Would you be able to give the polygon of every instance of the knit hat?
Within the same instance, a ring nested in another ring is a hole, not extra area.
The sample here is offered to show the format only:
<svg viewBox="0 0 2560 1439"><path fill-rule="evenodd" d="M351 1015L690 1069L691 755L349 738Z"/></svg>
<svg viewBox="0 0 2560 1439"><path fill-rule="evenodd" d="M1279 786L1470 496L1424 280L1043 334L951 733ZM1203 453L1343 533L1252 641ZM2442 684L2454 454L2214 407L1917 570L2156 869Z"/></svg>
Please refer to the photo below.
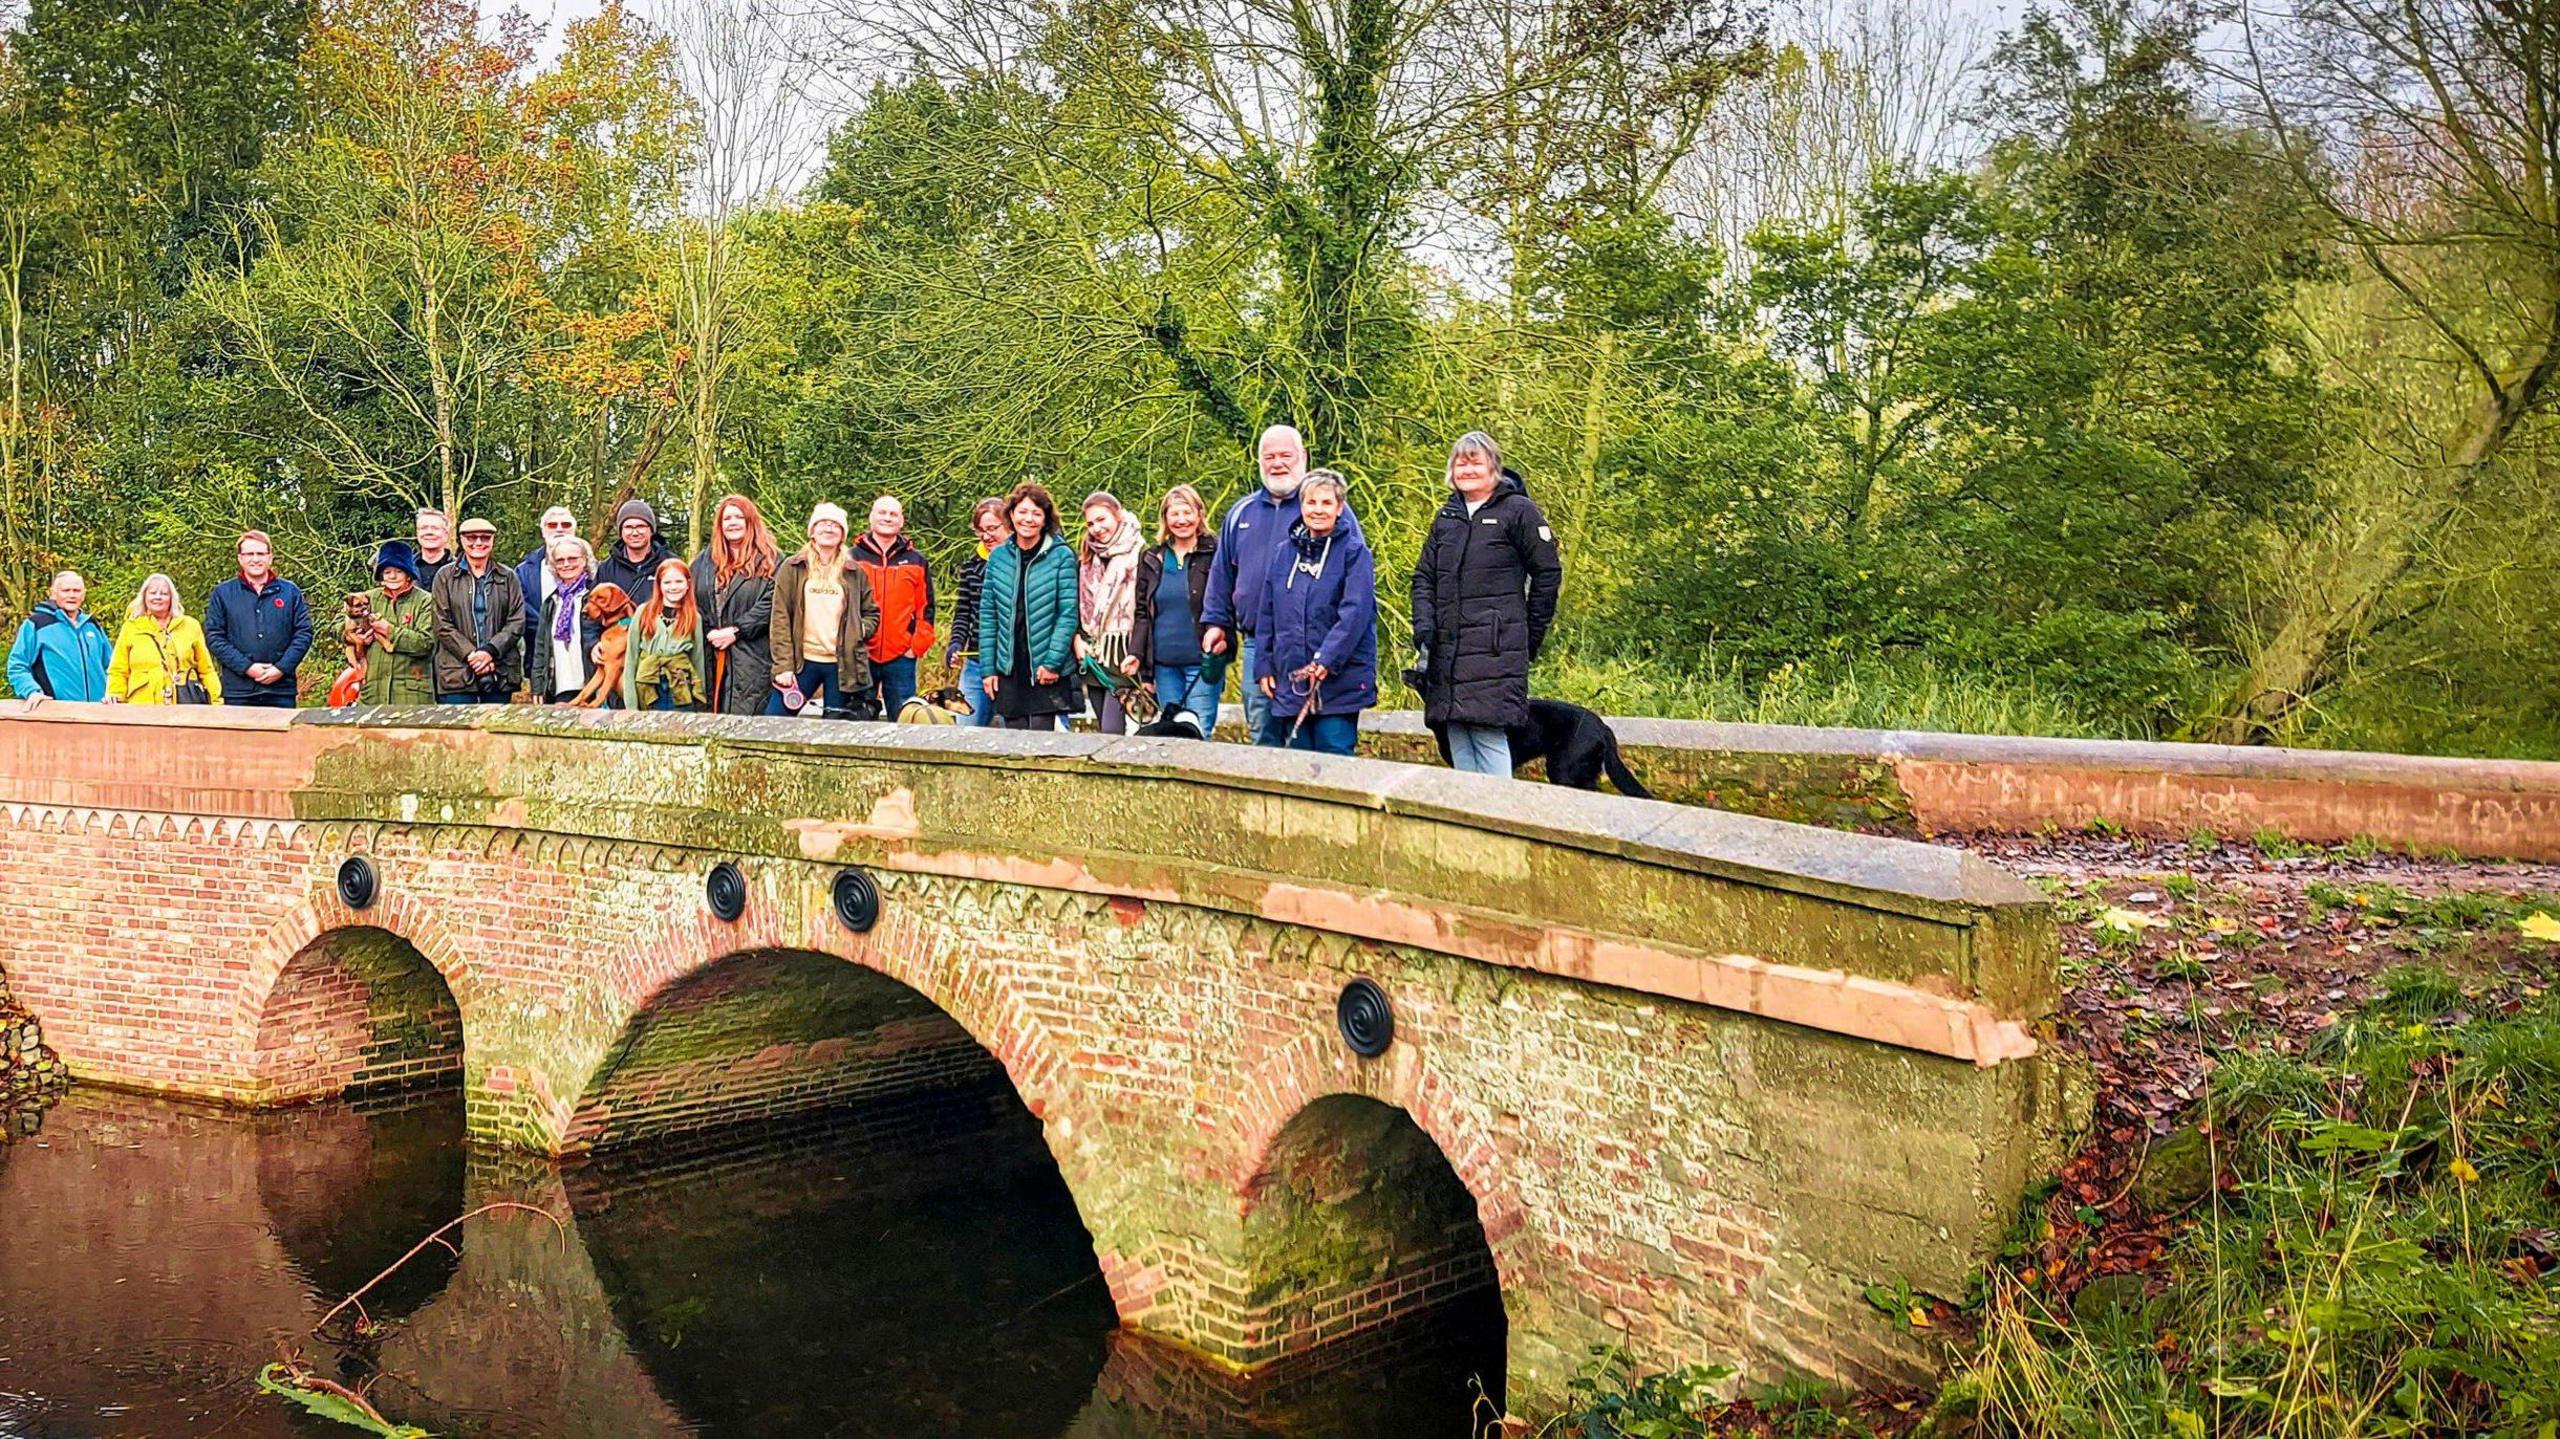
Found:
<svg viewBox="0 0 2560 1439"><path fill-rule="evenodd" d="M407 575L413 584L417 582L418 574L414 549L408 542L394 539L383 543L377 550L370 573L377 578L385 568L397 569Z"/></svg>
<svg viewBox="0 0 2560 1439"><path fill-rule="evenodd" d="M653 508L643 499L635 498L623 502L616 511L615 526L617 533L623 525L636 518L646 522L654 532L658 526L658 520Z"/></svg>
<svg viewBox="0 0 2560 1439"><path fill-rule="evenodd" d="M807 529L813 533L816 525L822 521L833 520L843 531L851 532L847 513L841 506L831 502L821 502L813 507Z"/></svg>

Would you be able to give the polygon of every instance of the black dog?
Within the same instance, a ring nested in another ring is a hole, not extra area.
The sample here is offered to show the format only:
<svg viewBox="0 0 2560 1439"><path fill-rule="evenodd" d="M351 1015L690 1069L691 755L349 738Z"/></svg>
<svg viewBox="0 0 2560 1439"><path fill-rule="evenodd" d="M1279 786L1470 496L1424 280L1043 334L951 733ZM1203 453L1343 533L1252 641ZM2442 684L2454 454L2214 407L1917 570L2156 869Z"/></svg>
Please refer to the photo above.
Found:
<svg viewBox="0 0 2560 1439"><path fill-rule="evenodd" d="M1205 738L1199 715L1178 704L1168 704L1163 707L1156 718L1133 732L1139 736L1199 739Z"/></svg>
<svg viewBox="0 0 2560 1439"><path fill-rule="evenodd" d="M1614 733L1595 711L1565 702L1531 699L1529 722L1506 729L1514 767L1545 759L1549 783L1597 792L1603 773L1623 796L1653 798L1625 765ZM1445 728L1432 727L1444 764L1450 754Z"/></svg>

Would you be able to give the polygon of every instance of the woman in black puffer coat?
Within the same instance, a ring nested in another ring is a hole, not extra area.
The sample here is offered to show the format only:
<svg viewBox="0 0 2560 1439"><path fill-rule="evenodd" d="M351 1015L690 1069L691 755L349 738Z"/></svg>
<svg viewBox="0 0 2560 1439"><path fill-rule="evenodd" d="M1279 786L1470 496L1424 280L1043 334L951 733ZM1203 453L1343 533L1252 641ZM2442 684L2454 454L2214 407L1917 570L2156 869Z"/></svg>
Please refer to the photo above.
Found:
<svg viewBox="0 0 2560 1439"><path fill-rule="evenodd" d="M1421 652L1426 723L1445 734L1453 768L1508 777L1512 771L1507 729L1528 722L1528 671L1556 615L1563 570L1552 530L1518 475L1502 467L1497 443L1483 432L1471 432L1453 446L1447 471L1452 495L1434 519L1412 582L1413 635Z"/></svg>

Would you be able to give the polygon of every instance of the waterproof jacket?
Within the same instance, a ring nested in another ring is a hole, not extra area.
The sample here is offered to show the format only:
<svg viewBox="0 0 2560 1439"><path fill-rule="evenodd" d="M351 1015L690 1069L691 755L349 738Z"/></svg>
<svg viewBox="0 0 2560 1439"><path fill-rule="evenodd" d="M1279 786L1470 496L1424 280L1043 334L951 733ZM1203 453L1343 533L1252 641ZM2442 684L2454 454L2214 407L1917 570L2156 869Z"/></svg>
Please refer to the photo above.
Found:
<svg viewBox="0 0 2560 1439"><path fill-rule="evenodd" d="M1267 676L1276 683L1270 706L1275 717L1295 717L1306 709L1308 690L1292 673L1312 663L1323 663L1329 674L1317 689L1315 714L1355 714L1377 704L1375 559L1346 508L1332 535L1315 536L1301 522L1272 557L1260 588L1261 606L1254 623L1256 681Z"/></svg>
<svg viewBox="0 0 2560 1439"><path fill-rule="evenodd" d="M1454 490L1432 523L1412 583L1413 634L1425 657L1424 707L1427 723L1511 727L1528 722L1528 671L1555 617L1563 570L1553 532L1518 475L1505 469L1486 503L1472 517Z"/></svg>
<svg viewBox="0 0 2560 1439"><path fill-rule="evenodd" d="M192 616L174 615L166 626L146 615L127 618L119 630L108 670L109 695L129 704L172 704L176 684L191 679L205 686L209 703L221 703L221 676L207 649L200 623Z"/></svg>
<svg viewBox="0 0 2560 1439"><path fill-rule="evenodd" d="M750 715L761 714L771 694L772 663L769 636L776 585L772 576L739 574L724 585L717 583L715 555L708 548L692 562L693 591L705 631L734 627L738 635L726 651L707 649L705 680L709 697L707 708L713 712Z"/></svg>
<svg viewBox="0 0 2560 1439"><path fill-rule="evenodd" d="M20 698L48 697L61 700L99 702L106 698L113 646L96 620L85 611L69 616L49 600L38 603L19 629L8 656L8 674L13 692Z"/></svg>
<svg viewBox="0 0 2560 1439"><path fill-rule="evenodd" d="M377 587L372 593L372 608L377 619L387 619L392 625L392 639L387 643L377 640L366 652L364 677L359 688L359 703L366 705L405 706L436 704L437 695L429 670L435 647L434 601L427 592L412 584L395 602Z"/></svg>
<svg viewBox="0 0 2560 1439"><path fill-rule="evenodd" d="M924 555L901 534L884 548L868 530L849 544L848 553L864 571L880 615L879 624L869 643L868 656L877 663L924 656L931 648L935 637L933 585L930 568Z"/></svg>
<svg viewBox="0 0 2560 1439"><path fill-rule="evenodd" d="M811 561L806 548L782 562L773 585L769 630L770 663L766 685L782 674L797 675L804 662L800 652L800 634ZM865 687L871 682L867 670L852 667L865 665L869 645L881 625L880 612L863 566L854 560L850 546L845 550L844 579L846 594L836 659L843 688L850 690Z"/></svg>
<svg viewBox="0 0 2560 1439"><path fill-rule="evenodd" d="M1296 493L1279 500L1258 482L1253 490L1230 507L1215 537L1215 562L1206 592L1202 624L1252 634L1261 599L1260 589L1274 553L1283 548L1300 512Z"/></svg>
<svg viewBox="0 0 2560 1439"><path fill-rule="evenodd" d="M237 574L214 587L201 622L207 646L220 669L224 702L235 704L262 699L295 698L298 667L313 643L312 621L302 592L291 582L271 575L262 588L253 589ZM274 684L261 684L250 679L245 670L253 663L273 664L283 673Z"/></svg>
<svg viewBox="0 0 2560 1439"><path fill-rule="evenodd" d="M520 590L524 597L529 615L540 608L546 596L544 588L549 572L549 560L546 547L539 545L515 567Z"/></svg>
<svg viewBox="0 0 2560 1439"><path fill-rule="evenodd" d="M966 658L977 654L977 616L989 554L983 546L973 546L973 552L961 565L957 598L951 620L945 660L956 669Z"/></svg>
<svg viewBox="0 0 2560 1439"><path fill-rule="evenodd" d="M475 637L473 602L474 576L466 560L447 567L438 576L433 593L437 640L431 668L437 694L509 695L518 688L523 669L527 621L523 596L513 570L493 558L489 568L486 607L487 648L496 666L487 678L472 674L467 663L470 652L483 646Z"/></svg>
<svg viewBox="0 0 2560 1439"><path fill-rule="evenodd" d="M1016 556L1006 551L1019 543L1010 539L990 556L980 602L978 622L981 672L991 676L1006 676L1015 668L1015 623L1017 610L1026 616L1025 630L1030 643L1029 672L1046 667L1064 676L1072 673L1074 644L1079 625L1077 560L1074 549L1055 534L1044 536L1026 572Z"/></svg>
<svg viewBox="0 0 2560 1439"><path fill-rule="evenodd" d="M654 594L657 572L662 563L675 555L664 540L653 533L650 549L644 559L636 563L628 560L618 537L594 568L596 584L614 584L621 588L637 609L643 609ZM527 593L539 596L538 588Z"/></svg>
<svg viewBox="0 0 2560 1439"><path fill-rule="evenodd" d="M527 671L530 690L538 702L548 703L554 693L561 689L555 670L551 647L562 596L556 591L543 601L538 625L530 626L526 641ZM584 613L584 601L595 592L592 581L570 600L580 608L574 621L579 652L583 659L582 680L594 677L593 654L602 637L602 626ZM606 707L619 706L618 693L605 696Z"/></svg>
<svg viewBox="0 0 2560 1439"><path fill-rule="evenodd" d="M1169 541L1150 546L1141 557L1136 577L1136 612L1130 640L1131 653L1138 659L1140 679L1151 682L1154 665L1154 630L1157 617L1156 594L1170 558ZM1202 533L1185 569L1195 629L1204 628L1206 597L1215 565L1217 542L1214 534ZM1203 651L1203 663L1223 664L1223 657L1208 655Z"/></svg>

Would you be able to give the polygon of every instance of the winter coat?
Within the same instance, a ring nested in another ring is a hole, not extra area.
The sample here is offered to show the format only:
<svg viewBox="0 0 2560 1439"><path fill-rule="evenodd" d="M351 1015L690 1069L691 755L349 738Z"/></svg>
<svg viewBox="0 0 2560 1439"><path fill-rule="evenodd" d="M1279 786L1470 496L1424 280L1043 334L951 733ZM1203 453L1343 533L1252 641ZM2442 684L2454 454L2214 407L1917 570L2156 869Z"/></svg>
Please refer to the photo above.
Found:
<svg viewBox="0 0 2560 1439"><path fill-rule="evenodd" d="M1078 569L1074 550L1057 536L1044 536L1025 576L1018 558L1008 551L1018 543L1010 539L990 556L979 608L980 670L990 676L1008 676L1015 664L1015 622L1017 609L1025 609L1032 671L1045 667L1065 676L1072 672L1073 648L1079 624Z"/></svg>
<svg viewBox="0 0 2560 1439"><path fill-rule="evenodd" d="M1131 634L1131 652L1138 660L1141 680L1151 680L1155 664L1154 631L1157 618L1156 595L1170 556L1168 542L1149 547L1139 561L1135 585L1135 614ZM1185 569L1195 629L1204 628L1206 597L1215 565L1217 544L1214 534L1201 534ZM1222 663L1222 657L1204 653L1204 663Z"/></svg>
<svg viewBox="0 0 2560 1439"><path fill-rule="evenodd" d="M393 706L433 705L438 697L429 672L435 639L433 596L413 585L394 602L378 588L371 593L375 618L390 620L393 633L388 644L377 640L366 652L364 677L359 688L359 704Z"/></svg>
<svg viewBox="0 0 2560 1439"><path fill-rule="evenodd" d="M657 571L664 561L675 556L663 539L653 535L649 552L641 561L634 563L627 558L620 543L616 540L608 554L597 563L594 570L596 583L618 585L637 608L644 608L654 593ZM525 592L538 596L538 589Z"/></svg>
<svg viewBox="0 0 2560 1439"><path fill-rule="evenodd" d="M237 575L216 584L207 601L202 623L207 647L220 669L224 702L234 704L260 699L295 698L298 667L313 642L313 623L302 592L290 581L270 576L262 588L254 590ZM261 684L248 678L246 670L253 663L273 664L283 673L274 684Z"/></svg>
<svg viewBox="0 0 2560 1439"><path fill-rule="evenodd" d="M692 562L693 591L705 631L734 627L738 633L727 651L707 650L706 685L717 675L719 693L710 695L707 707L713 712L750 715L761 714L771 694L772 663L769 635L774 599L774 580L771 576L740 574L723 586L717 583L715 557L708 548Z"/></svg>
<svg viewBox="0 0 2560 1439"><path fill-rule="evenodd" d="M189 678L205 686L209 703L221 703L221 676L207 648L200 623L192 616L174 615L166 626L146 615L128 618L119 629L108 671L108 693L128 704L172 704L175 685Z"/></svg>
<svg viewBox="0 0 2560 1439"><path fill-rule="evenodd" d="M956 669L966 658L977 653L977 617L989 552L983 547L977 547L960 568L958 593L949 628L946 655L947 664Z"/></svg>
<svg viewBox="0 0 2560 1439"><path fill-rule="evenodd" d="M1488 501L1471 517L1454 490L1435 518L1424 543L1412 584L1413 634L1425 657L1424 715L1428 723L1511 727L1527 723L1529 669L1555 617L1563 571L1553 533L1518 475L1505 469Z"/></svg>
<svg viewBox="0 0 2560 1439"><path fill-rule="evenodd" d="M523 671L527 621L522 592L511 568L492 560L488 574L486 647L496 666L487 678L472 674L467 663L470 652L483 646L475 639L473 604L474 575L466 561L449 566L438 575L433 592L437 640L431 668L437 693L505 696L517 690Z"/></svg>
<svg viewBox="0 0 2560 1439"><path fill-rule="evenodd" d="M925 656L934 641L934 590L929 565L920 551L901 534L884 549L868 531L848 544L848 554L863 570L879 613L879 623L869 642L868 657L877 663Z"/></svg>
<svg viewBox="0 0 2560 1439"><path fill-rule="evenodd" d="M1299 501L1295 493L1280 500L1258 483L1253 491L1230 507L1215 538L1215 563L1206 592L1203 625L1250 632L1260 605L1260 588L1273 554L1286 545L1288 534L1299 518Z"/></svg>
<svg viewBox="0 0 2560 1439"><path fill-rule="evenodd" d="M561 596L558 592L543 600L539 622L529 627L525 643L526 663L529 686L537 701L547 703L560 687L555 674L552 647ZM580 655L587 658L582 677L592 679L594 650L602 638L602 626L584 613L584 602L593 592L592 581L570 600L581 608L574 622ZM608 705L616 698L608 695Z"/></svg>
<svg viewBox="0 0 2560 1439"><path fill-rule="evenodd" d="M811 560L806 549L782 561L772 588L769 631L770 660L767 683L784 674L796 675L803 665L800 649L800 633ZM868 648L881 626L881 614L863 567L853 559L848 546L844 568L846 595L836 660L844 689L860 689L870 684L868 672L857 667L867 664Z"/></svg>
<svg viewBox="0 0 2560 1439"><path fill-rule="evenodd" d="M1078 548L1079 628L1088 645L1108 636L1128 637L1134 624L1137 571L1145 543L1136 519L1124 509L1119 512L1119 526L1110 542L1098 547L1088 544Z"/></svg>
<svg viewBox="0 0 2560 1439"><path fill-rule="evenodd" d="M1254 620L1256 681L1268 677L1276 683L1271 703L1274 716L1295 717L1305 709L1309 692L1292 673L1312 663L1322 663L1329 673L1318 689L1315 714L1355 714L1377 704L1375 571L1373 555L1347 509L1331 535L1315 536L1300 523L1273 556L1260 588L1260 608Z"/></svg>
<svg viewBox="0 0 2560 1439"><path fill-rule="evenodd" d="M14 694L23 699L43 697L72 701L99 702L106 698L113 646L94 617L85 612L69 616L49 600L39 602L20 626L6 665Z"/></svg>

